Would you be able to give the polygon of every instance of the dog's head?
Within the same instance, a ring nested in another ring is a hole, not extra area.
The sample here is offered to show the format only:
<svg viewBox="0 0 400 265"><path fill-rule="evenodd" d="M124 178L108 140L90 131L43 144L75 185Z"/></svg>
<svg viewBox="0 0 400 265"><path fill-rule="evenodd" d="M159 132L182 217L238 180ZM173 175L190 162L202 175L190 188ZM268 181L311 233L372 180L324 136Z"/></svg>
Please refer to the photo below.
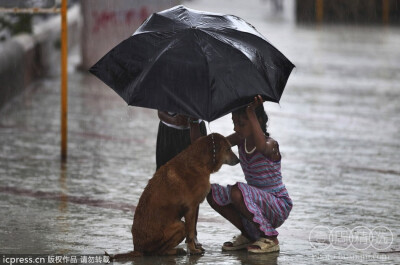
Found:
<svg viewBox="0 0 400 265"><path fill-rule="evenodd" d="M219 170L223 164L227 164L232 166L238 164L239 160L237 156L232 152L231 145L227 139L223 136L217 133L212 133L206 137L208 145L211 147L211 158L210 160L212 171L215 172Z"/></svg>

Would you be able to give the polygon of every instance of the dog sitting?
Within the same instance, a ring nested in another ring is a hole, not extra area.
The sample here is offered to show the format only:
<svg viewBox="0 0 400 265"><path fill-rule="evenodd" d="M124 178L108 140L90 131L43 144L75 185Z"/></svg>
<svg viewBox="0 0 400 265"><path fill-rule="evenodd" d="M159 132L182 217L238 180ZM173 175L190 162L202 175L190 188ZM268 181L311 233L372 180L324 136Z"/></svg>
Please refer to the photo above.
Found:
<svg viewBox="0 0 400 265"><path fill-rule="evenodd" d="M110 255L111 259L128 258L145 255L168 255L187 254L183 249L175 248L186 238L187 247L190 254L201 254L204 250L195 244L196 215L198 206L205 198L210 190L210 174L219 170L223 164L236 165L239 161L238 157L232 152L230 143L225 137L216 133L200 138L183 151L160 168L149 181L140 198L135 213L131 232L133 239L134 251L123 254ZM184 216L185 222L181 221Z"/></svg>

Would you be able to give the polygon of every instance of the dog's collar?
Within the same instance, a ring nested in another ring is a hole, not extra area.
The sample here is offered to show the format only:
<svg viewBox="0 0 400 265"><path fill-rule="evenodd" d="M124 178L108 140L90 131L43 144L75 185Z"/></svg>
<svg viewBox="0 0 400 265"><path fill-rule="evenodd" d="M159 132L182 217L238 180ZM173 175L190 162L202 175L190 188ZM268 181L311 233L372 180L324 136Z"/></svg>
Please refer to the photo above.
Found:
<svg viewBox="0 0 400 265"><path fill-rule="evenodd" d="M216 151L214 138L213 136L215 135L211 134L212 142L213 147L212 145L213 159L213 166L215 166L216 160ZM215 171L213 168L212 172L214 173Z"/></svg>

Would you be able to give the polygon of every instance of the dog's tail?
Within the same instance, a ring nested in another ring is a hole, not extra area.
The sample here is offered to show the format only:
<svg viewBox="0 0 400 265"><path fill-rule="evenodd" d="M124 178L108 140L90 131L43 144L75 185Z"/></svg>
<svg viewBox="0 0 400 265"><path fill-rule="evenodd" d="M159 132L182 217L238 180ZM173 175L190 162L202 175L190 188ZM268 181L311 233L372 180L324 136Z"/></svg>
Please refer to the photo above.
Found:
<svg viewBox="0 0 400 265"><path fill-rule="evenodd" d="M108 254L105 250L105 255L109 257L110 259L110 261L125 259L131 259L137 257L143 256L143 253L142 253L138 251L132 251L127 253L115 254Z"/></svg>

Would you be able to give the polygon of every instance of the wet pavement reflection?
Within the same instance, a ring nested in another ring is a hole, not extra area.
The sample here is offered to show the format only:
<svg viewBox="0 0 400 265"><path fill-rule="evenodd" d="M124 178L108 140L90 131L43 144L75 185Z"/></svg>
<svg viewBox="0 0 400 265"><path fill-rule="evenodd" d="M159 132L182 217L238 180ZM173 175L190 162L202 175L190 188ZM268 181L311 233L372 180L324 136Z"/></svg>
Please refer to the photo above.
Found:
<svg viewBox="0 0 400 265"><path fill-rule="evenodd" d="M290 59L296 66L279 104L264 103L270 118L268 131L280 144L284 182L294 202L294 207L288 220L279 228L281 248L280 253L264 255L251 255L244 251L228 253L221 251L221 244L237 234L236 229L211 209L206 201L201 205L198 227L199 239L207 252L202 256L154 257L139 258L118 264L393 264L400 263L400 181L400 48L400 29L390 27L316 26L299 26L284 17L272 17L269 11L259 9L264 5L262 1L251 0L239 7L240 1L232 1L230 6L223 1L197 1L186 2L188 7L226 13L234 13L250 22ZM130 107L114 92L92 76L71 70L69 74L68 161L65 165L60 162L60 105L59 78L51 78L38 81L25 92L0 110L0 253L53 253L95 254L124 252L133 249L130 231L134 209L143 190L155 169L155 148L158 120L155 110ZM244 180L239 164L234 167L226 166L211 177L211 182L230 184ZM227 135L234 129L229 115L208 125L208 130ZM73 51L70 62L77 62L77 51ZM370 232L367 237L355 228ZM386 237L380 238L380 230ZM368 241L353 241L360 238ZM349 233L353 236L349 243Z"/></svg>

